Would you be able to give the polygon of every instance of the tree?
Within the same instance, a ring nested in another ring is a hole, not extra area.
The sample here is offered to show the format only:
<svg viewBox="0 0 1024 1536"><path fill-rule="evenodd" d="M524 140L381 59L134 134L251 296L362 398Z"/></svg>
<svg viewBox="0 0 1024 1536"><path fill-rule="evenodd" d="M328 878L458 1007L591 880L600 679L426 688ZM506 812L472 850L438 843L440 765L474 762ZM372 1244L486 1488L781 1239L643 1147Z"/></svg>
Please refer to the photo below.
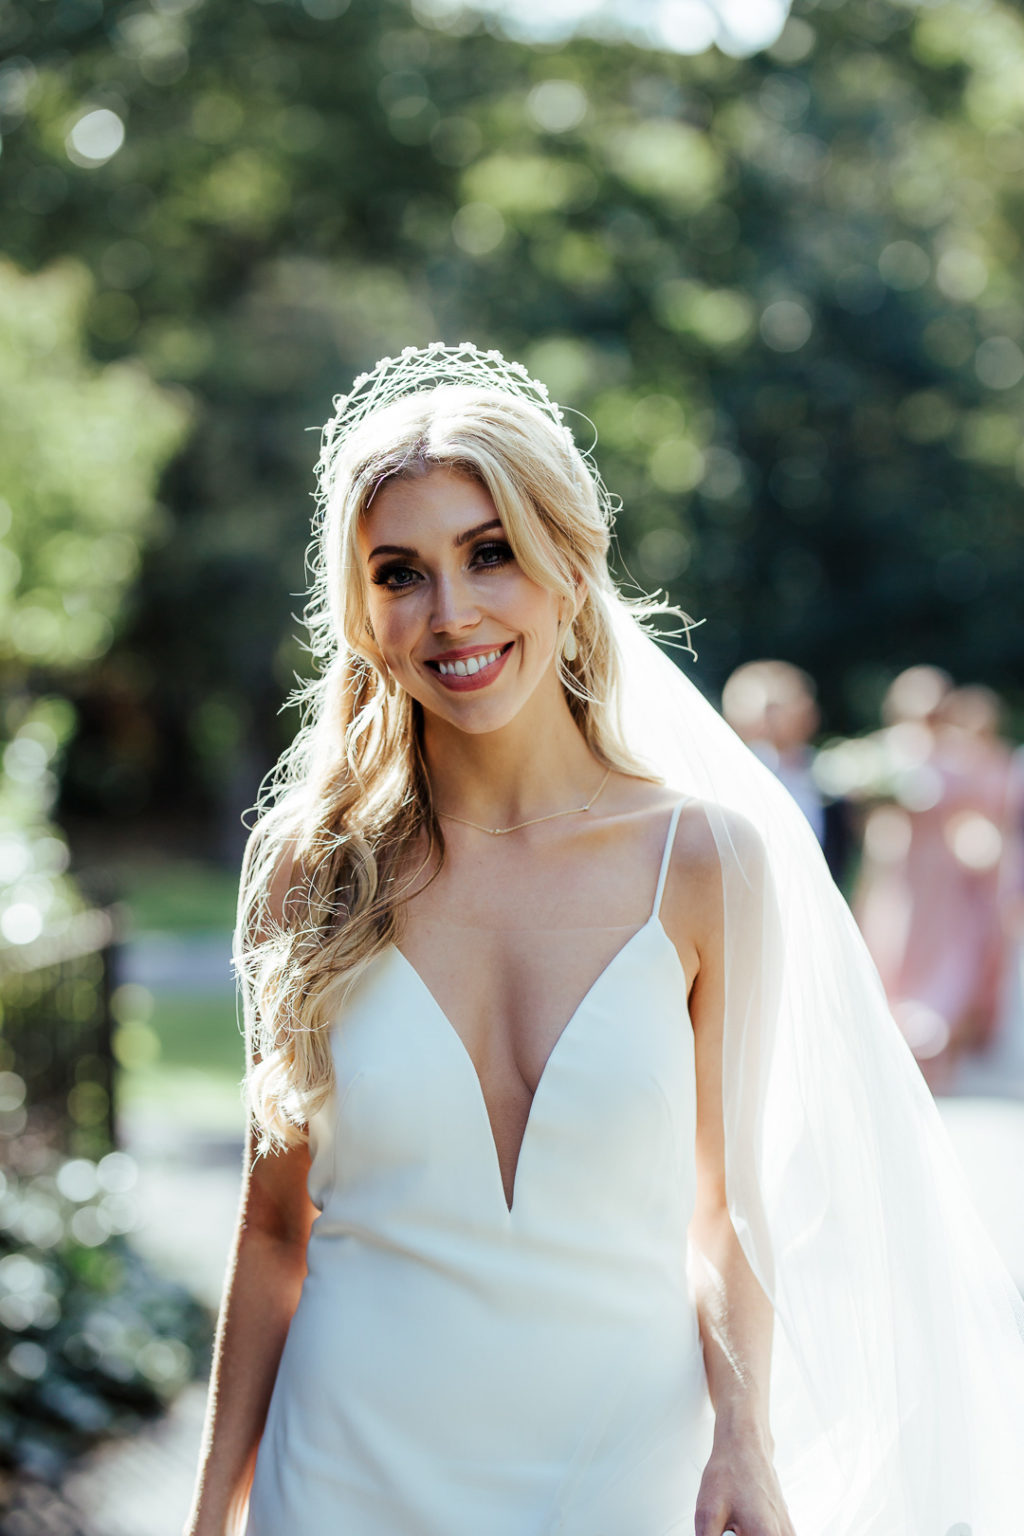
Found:
<svg viewBox="0 0 1024 1536"><path fill-rule="evenodd" d="M468 336L524 359L561 398L597 423L601 470L624 504L617 531L620 565L706 618L698 676L711 691L737 660L779 653L816 672L835 728L867 724L890 671L923 656L1013 692L1024 645L1015 617L1023 560L1018 528L1024 317L1014 278L1020 243L1024 22L1007 0L911 7L895 0L800 6L770 53L739 61L713 52L690 58L579 39L556 49L508 41L467 11L411 11L397 0L130 5L93 10L42 6L16 13L21 57L4 74L7 244L28 265L72 248L97 276L88 319L97 358L138 357L157 378L189 389L198 403L190 436L163 487L169 534L144 562L127 626L82 706L99 723L115 686L137 745L130 775L110 775L110 724L71 765L70 801L95 806L132 790L137 807L207 805L245 748L264 767L295 726L276 712L304 656L296 640L317 428L352 375L401 345Z"/></svg>
<svg viewBox="0 0 1024 1536"><path fill-rule="evenodd" d="M31 689L35 680L62 680L97 661L109 649L125 593L138 575L143 544L159 528L161 513L154 501L154 480L161 465L181 444L187 419L184 393L158 389L135 359L99 365L84 352L83 317L94 287L83 266L65 260L32 277L7 262L0 263L0 462L4 499L0 504L3 538L0 559L5 602L0 614L0 667L5 695Z"/></svg>

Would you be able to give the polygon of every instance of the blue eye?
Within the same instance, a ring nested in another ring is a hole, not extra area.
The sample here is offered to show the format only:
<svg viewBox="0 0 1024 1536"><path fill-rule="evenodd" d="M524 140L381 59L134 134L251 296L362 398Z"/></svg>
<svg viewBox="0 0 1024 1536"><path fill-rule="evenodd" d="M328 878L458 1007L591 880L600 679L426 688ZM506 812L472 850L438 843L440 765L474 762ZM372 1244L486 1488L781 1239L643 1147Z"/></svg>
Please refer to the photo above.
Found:
<svg viewBox="0 0 1024 1536"><path fill-rule="evenodd" d="M414 584L420 575L410 566L396 562L391 564L386 564L378 568L372 576L373 583L393 591L402 590Z"/></svg>
<svg viewBox="0 0 1024 1536"><path fill-rule="evenodd" d="M477 546L473 556L474 562L486 567L496 567L505 565L514 559L514 554L509 544L505 541L489 541Z"/></svg>

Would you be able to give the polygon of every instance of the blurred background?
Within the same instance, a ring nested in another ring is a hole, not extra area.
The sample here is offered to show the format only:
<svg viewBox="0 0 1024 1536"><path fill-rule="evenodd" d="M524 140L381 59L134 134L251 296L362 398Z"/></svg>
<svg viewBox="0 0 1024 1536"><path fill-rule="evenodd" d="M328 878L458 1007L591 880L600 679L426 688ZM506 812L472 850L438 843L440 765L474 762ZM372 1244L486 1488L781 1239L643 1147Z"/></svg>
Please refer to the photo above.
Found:
<svg viewBox="0 0 1024 1536"><path fill-rule="evenodd" d="M903 1031L932 1087L993 1235L1024 1282L1024 995L1022 499L1024 495L1024 17L1014 0L795 0L555 0L541 4L422 0L1 0L0 47L0 1527L7 1536L177 1536L189 1507L212 1329L239 1188L244 1057L228 960L246 808L298 722L282 702L307 664L299 625L320 426L354 375L402 346L467 337L525 362L567 408L618 497L615 569L623 580L662 588L702 621L691 675L787 784L811 820L871 947Z"/></svg>

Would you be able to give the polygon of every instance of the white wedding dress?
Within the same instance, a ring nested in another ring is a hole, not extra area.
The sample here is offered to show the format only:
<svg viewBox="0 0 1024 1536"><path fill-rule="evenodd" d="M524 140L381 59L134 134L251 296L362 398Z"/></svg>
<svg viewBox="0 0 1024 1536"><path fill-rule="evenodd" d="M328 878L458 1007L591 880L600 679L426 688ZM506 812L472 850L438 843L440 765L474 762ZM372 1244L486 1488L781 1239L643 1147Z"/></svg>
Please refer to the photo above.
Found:
<svg viewBox="0 0 1024 1536"><path fill-rule="evenodd" d="M695 1311L686 1280L687 1228L694 1207L696 1086L686 976L658 915L681 801L672 814L651 915L607 964L578 1005L550 1053L532 1103L508 1208L482 1088L466 1048L413 966L393 944L375 958L332 1031L337 1092L311 1123L310 1195L319 1209L308 1244L308 1271L284 1346L256 1464L245 1536L670 1536L692 1536L695 1500L713 1429Z"/></svg>

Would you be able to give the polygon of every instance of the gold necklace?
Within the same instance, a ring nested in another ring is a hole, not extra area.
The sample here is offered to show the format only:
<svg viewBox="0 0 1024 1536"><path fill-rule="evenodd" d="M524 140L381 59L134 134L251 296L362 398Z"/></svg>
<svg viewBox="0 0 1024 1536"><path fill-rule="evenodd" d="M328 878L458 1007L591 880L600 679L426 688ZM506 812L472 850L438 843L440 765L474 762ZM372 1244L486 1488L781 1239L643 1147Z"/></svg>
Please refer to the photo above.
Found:
<svg viewBox="0 0 1024 1536"><path fill-rule="evenodd" d="M569 809L526 820L508 827L492 828L446 812L436 811L439 817L464 824L493 836L505 835L528 826L565 816L579 814L588 811L596 801L603 790L611 773L610 765L605 773L599 786L586 804Z"/></svg>

